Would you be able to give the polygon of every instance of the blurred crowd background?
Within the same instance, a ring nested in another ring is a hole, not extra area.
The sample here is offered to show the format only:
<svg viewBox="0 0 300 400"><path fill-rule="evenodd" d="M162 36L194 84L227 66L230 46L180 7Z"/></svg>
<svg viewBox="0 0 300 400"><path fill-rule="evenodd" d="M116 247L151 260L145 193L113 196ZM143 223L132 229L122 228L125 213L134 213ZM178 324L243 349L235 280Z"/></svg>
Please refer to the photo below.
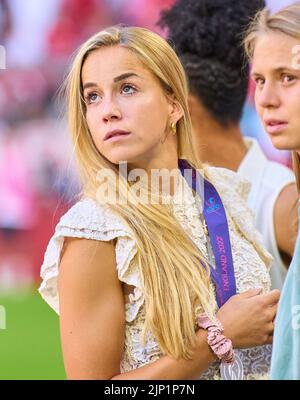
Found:
<svg viewBox="0 0 300 400"><path fill-rule="evenodd" d="M146 27L164 35L156 25L160 11L172 4L172 0L0 0L0 44L5 50L5 69L0 69L0 305L5 312L5 329L0 325L0 379L64 379L59 337L57 316L42 301L36 291L39 281L39 274L45 248L59 218L69 208L78 189L76 173L62 104L57 95L73 55L78 46L92 34L107 26L119 23ZM254 87L250 84L249 95L241 125L243 132L249 136L256 137L269 158L290 166L290 157L287 153L274 150L256 115L253 102ZM274 10L289 2L284 0L269 0L269 4Z"/></svg>

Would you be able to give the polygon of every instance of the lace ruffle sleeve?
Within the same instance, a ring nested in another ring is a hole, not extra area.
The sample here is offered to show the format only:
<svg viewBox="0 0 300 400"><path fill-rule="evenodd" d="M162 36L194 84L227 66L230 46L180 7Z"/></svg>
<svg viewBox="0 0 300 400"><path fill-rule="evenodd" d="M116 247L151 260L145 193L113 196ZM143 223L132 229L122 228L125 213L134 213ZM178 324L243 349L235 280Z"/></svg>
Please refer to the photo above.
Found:
<svg viewBox="0 0 300 400"><path fill-rule="evenodd" d="M144 300L138 268L134 260L137 250L135 241L132 232L123 220L107 207L98 205L94 200L88 198L78 202L63 215L56 227L55 232L48 244L41 269L41 274L42 282L38 290L44 300L59 314L59 300L57 283L59 272L59 266L65 237L73 237L90 239L102 241L110 241L116 238L116 264L119 280L129 285L134 286L134 291L129 297L129 303L125 305L126 313L126 320L130 322L135 318Z"/></svg>

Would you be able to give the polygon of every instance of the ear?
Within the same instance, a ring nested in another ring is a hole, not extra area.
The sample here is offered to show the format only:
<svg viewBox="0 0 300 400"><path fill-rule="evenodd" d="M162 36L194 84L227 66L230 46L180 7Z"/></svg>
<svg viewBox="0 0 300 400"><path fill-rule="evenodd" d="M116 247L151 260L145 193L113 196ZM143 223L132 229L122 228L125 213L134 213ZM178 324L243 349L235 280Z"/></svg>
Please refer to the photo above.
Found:
<svg viewBox="0 0 300 400"><path fill-rule="evenodd" d="M183 117L184 113L182 108L180 104L174 95L169 95L167 98L167 100L169 104L169 120L176 123L177 122Z"/></svg>

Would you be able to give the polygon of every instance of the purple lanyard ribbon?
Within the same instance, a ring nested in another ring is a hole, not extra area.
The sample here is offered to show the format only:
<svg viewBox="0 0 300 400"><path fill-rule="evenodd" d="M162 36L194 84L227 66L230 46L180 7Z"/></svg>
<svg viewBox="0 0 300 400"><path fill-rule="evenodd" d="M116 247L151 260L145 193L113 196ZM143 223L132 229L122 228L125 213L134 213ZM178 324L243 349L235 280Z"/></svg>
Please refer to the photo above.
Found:
<svg viewBox="0 0 300 400"><path fill-rule="evenodd" d="M236 294L236 285L229 233L228 224L225 210L221 199L215 187L198 173L195 168L189 165L186 160L179 160L179 167L184 179L184 169L192 170L192 179L190 183L187 178L186 180L189 185L203 200L204 197L203 215L206 222L213 252L215 258L216 268L209 264L211 272L211 276L216 288L216 295L219 308L232 296ZM202 196L199 183L204 180L204 196Z"/></svg>

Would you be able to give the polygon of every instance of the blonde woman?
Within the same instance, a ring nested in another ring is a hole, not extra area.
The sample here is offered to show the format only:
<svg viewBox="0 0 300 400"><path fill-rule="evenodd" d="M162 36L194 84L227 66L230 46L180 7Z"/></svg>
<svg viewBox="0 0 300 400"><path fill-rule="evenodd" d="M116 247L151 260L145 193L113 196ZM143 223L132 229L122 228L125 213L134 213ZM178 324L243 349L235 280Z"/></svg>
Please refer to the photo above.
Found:
<svg viewBox="0 0 300 400"><path fill-rule="evenodd" d="M268 269L271 260L253 226L252 217L245 204L249 186L231 171L201 166L193 152L190 120L187 104L187 86L184 71L174 51L160 36L141 28L116 26L101 31L84 43L74 59L66 85L70 127L82 180L82 197L61 219L48 246L41 272L43 281L39 290L42 296L59 315L62 346L66 372L69 379L207 379L233 378L257 379L266 377L269 369L273 324L279 297L278 291L269 292L270 280ZM159 186L153 190L152 174L155 170L175 173L169 191ZM110 178L116 192L106 197L103 189L103 172ZM135 193L132 175L138 171L150 178L143 181ZM191 187L203 174L204 178L204 199L196 184L197 195ZM154 202L138 201L138 192L153 196ZM120 163L126 161L129 174L120 173ZM193 171L192 180L186 178L183 170Z"/></svg>
<svg viewBox="0 0 300 400"><path fill-rule="evenodd" d="M279 149L289 150L293 152L294 169L297 180L298 192L300 188L300 100L300 1L271 15L266 8L257 15L250 27L245 40L246 52L253 62L252 71L252 76L256 83L255 99L258 112L274 146ZM274 344L272 359L271 377L275 379L300 379L300 245L299 233L293 260L290 267L282 293L275 325Z"/></svg>

